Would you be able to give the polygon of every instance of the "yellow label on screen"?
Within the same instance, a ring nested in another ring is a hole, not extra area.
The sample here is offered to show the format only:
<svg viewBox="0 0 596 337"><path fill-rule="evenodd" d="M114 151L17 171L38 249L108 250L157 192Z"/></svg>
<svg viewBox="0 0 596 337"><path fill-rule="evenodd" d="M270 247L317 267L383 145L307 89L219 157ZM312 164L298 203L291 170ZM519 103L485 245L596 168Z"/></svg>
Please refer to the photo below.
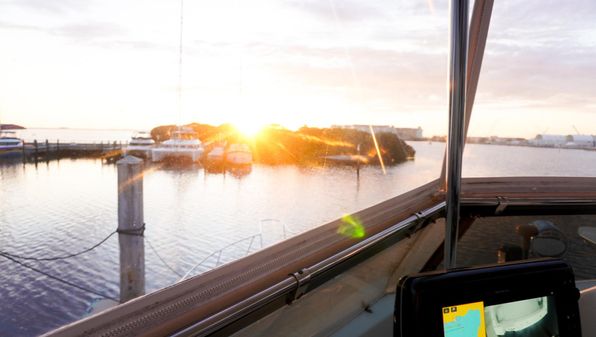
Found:
<svg viewBox="0 0 596 337"><path fill-rule="evenodd" d="M446 337L486 337L486 333L484 315L484 306L483 302L476 302L471 303L442 308L443 313L444 335Z"/></svg>

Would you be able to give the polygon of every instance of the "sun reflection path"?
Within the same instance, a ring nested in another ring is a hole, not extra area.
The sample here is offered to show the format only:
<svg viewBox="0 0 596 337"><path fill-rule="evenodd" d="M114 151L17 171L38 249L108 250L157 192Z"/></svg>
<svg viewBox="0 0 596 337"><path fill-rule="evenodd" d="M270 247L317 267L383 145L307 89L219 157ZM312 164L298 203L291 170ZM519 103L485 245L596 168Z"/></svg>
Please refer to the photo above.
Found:
<svg viewBox="0 0 596 337"><path fill-rule="evenodd" d="M363 225L359 219L352 215L346 214L341 219L341 223L337 231L340 235L352 238L357 239L365 237L366 233L365 229Z"/></svg>

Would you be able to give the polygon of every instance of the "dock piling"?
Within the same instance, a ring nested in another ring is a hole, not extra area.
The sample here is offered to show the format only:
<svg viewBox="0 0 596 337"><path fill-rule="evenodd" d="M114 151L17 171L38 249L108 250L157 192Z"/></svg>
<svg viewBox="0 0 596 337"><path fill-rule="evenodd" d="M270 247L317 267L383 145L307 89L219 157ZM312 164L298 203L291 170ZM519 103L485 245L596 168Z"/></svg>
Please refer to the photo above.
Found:
<svg viewBox="0 0 596 337"><path fill-rule="evenodd" d="M38 141L36 140L34 140L34 161L37 162L39 154L38 156Z"/></svg>
<svg viewBox="0 0 596 337"><path fill-rule="evenodd" d="M46 161L49 161L50 151L50 147L48 139L46 139L45 142L45 157Z"/></svg>
<svg viewBox="0 0 596 337"><path fill-rule="evenodd" d="M127 156L117 162L118 178L118 225L120 256L120 302L123 303L144 294L145 288L144 236L143 199L143 160L132 156Z"/></svg>

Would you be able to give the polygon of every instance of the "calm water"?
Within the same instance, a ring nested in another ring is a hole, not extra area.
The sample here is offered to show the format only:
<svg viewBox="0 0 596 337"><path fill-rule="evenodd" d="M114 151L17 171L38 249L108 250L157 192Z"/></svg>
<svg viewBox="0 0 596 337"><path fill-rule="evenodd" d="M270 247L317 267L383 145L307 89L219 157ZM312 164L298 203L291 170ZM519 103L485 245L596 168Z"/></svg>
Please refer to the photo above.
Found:
<svg viewBox="0 0 596 337"><path fill-rule="evenodd" d="M338 167L304 168L293 166L274 167L257 165L247 175L210 174L199 168L184 170L149 168L144 177L145 221L147 225L145 249L147 292L175 283L179 277L214 251L232 245L223 251L222 263L228 261L277 241L288 235L310 229L347 213L359 210L428 182L439 175L444 145L439 143L412 142L417 152L416 159L390 168L385 176L376 166L362 169L358 180L354 169ZM116 167L93 160L63 160L37 164L0 164L1 201L0 206L0 250L22 255L41 257L54 256L81 250L93 245L113 231L117 225ZM41 275L0 257L0 335L36 335L82 317L97 295L78 290ZM596 176L596 152L478 145L469 145L464 160L465 176L498 175L573 175ZM115 235L97 249L76 258L47 262L26 262L31 266L111 297L118 298L118 243ZM216 259L208 260L192 274L199 273L215 266ZM176 272L172 272L159 260L151 245ZM234 243L262 231L262 240L246 240Z"/></svg>

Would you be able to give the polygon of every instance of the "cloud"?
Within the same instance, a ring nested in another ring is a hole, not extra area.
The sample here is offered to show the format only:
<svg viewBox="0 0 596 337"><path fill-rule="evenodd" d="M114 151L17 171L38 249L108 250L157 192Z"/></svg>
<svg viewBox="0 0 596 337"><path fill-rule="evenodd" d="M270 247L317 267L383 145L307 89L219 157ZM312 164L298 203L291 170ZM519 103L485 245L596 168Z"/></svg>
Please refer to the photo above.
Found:
<svg viewBox="0 0 596 337"><path fill-rule="evenodd" d="M337 19L342 21L351 22L355 21L359 22L375 18L377 19L386 17L386 12L380 7L375 5L373 1L369 2L365 2L352 0L334 1L336 0L295 0L287 2L287 5L292 8L297 9L320 19L331 20L335 20L337 14Z"/></svg>
<svg viewBox="0 0 596 337"><path fill-rule="evenodd" d="M35 11L53 14L60 15L71 12L79 11L89 6L90 5L88 1L69 0L58 0L54 1L38 0L8 0L6 4L18 7L28 8Z"/></svg>
<svg viewBox="0 0 596 337"><path fill-rule="evenodd" d="M17 24L8 22L0 21L0 30L14 30L35 31L41 31L44 29L43 28L35 26L23 24Z"/></svg>
<svg viewBox="0 0 596 337"><path fill-rule="evenodd" d="M58 26L47 29L49 33L53 35L76 40L90 40L110 38L124 35L126 31L120 26L114 23L98 22L87 22L83 23L79 23Z"/></svg>
<svg viewBox="0 0 596 337"><path fill-rule="evenodd" d="M349 103L357 100L367 102L381 110L394 111L427 111L446 108L448 28L448 2L444 0L373 0L366 2L354 0L288 0L258 0L256 6L242 9L243 21L230 16L232 1L213 0L186 5L184 55L184 79L204 91L212 89L228 93L238 86L240 70L248 90L266 94L268 90L289 95L302 95L308 99L340 97ZM500 106L507 110L516 107L539 109L563 108L594 112L596 85L596 0L500 0L495 2L477 100L483 106ZM37 39L51 45L56 40L71 56L78 46L94 46L92 53L117 63L145 60L157 69L177 69L178 7L166 1L157 1L146 4L123 4L119 2L98 2L21 0L2 3L0 10L0 30L20 30L39 35ZM61 38L48 40L45 34ZM172 55L158 54L154 51L165 51Z"/></svg>

